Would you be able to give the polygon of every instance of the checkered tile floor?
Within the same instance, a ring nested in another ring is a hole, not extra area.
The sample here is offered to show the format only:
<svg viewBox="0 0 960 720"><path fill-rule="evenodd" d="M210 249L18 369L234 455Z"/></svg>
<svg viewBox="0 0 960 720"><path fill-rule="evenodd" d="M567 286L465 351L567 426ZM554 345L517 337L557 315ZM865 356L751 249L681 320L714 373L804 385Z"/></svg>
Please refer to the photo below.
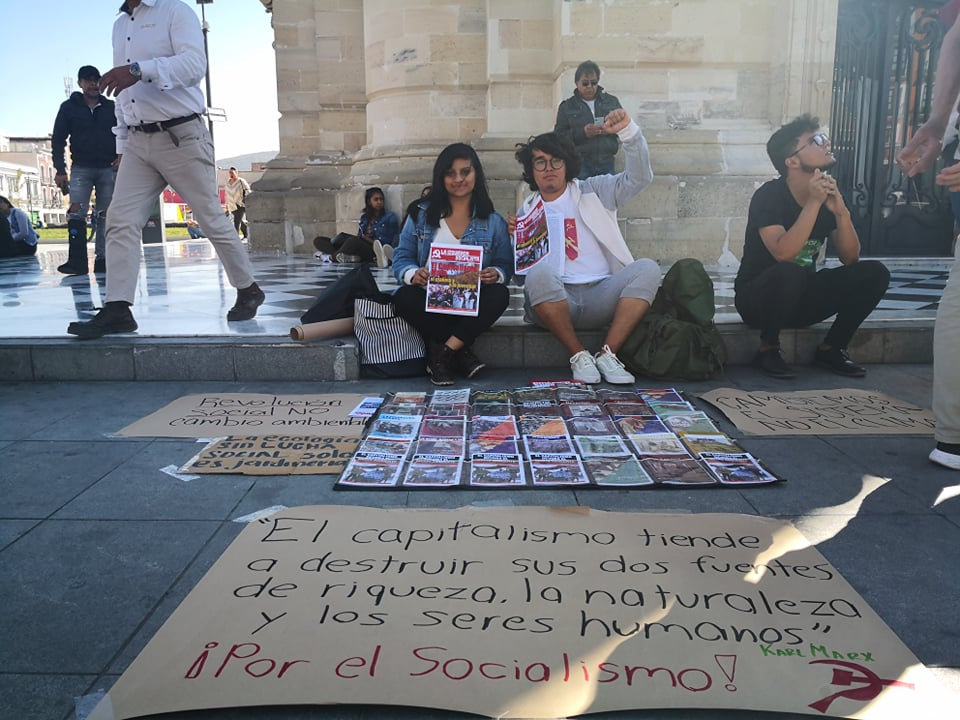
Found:
<svg viewBox="0 0 960 720"><path fill-rule="evenodd" d="M352 265L324 264L312 256L252 253L256 276L268 299L254 320L228 324L224 316L235 300L235 290L231 288L210 244L205 241L184 241L145 246L137 298L133 310L140 326L139 336L171 337L272 336L288 337L290 328L297 324L321 289L349 270ZM105 286L103 275L65 277L55 269L66 260L66 244L44 244L35 258L0 259L0 337L15 338L63 337L69 321L90 319L102 305ZM898 259L885 261L893 275L890 289L872 318L896 320L933 318L952 261L946 259ZM709 268L715 284L718 323L740 322L733 305L733 282L735 270ZM513 284L511 306L497 324L510 325L522 324L522 288ZM397 286L390 270L372 269L381 289L388 292Z"/></svg>

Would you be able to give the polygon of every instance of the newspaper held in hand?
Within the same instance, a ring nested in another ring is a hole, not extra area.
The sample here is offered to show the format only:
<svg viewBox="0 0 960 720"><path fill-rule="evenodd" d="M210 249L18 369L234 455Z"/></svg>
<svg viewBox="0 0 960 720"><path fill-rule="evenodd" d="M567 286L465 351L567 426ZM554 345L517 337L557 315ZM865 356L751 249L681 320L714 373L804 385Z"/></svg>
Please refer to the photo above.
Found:
<svg viewBox="0 0 960 720"><path fill-rule="evenodd" d="M538 199L536 203L530 211L517 219L515 234L515 274L524 275L533 267L546 258L549 252L549 242L546 216L542 200Z"/></svg>
<svg viewBox="0 0 960 720"><path fill-rule="evenodd" d="M428 269L429 276L426 291L426 311L447 314L477 316L479 309L480 273L482 268L483 248L479 246L433 244L430 249Z"/></svg>

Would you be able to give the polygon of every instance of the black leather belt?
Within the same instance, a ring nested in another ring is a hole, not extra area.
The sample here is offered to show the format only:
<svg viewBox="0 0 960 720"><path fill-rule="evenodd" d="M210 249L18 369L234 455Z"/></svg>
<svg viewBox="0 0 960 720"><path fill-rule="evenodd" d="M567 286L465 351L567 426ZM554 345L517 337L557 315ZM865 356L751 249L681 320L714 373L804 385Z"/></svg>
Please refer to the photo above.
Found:
<svg viewBox="0 0 960 720"><path fill-rule="evenodd" d="M172 127L186 123L199 118L199 114L195 113L189 116L163 121L148 123L142 123L138 125L128 126L128 129L132 131L139 131L147 133L155 133L164 131Z"/></svg>

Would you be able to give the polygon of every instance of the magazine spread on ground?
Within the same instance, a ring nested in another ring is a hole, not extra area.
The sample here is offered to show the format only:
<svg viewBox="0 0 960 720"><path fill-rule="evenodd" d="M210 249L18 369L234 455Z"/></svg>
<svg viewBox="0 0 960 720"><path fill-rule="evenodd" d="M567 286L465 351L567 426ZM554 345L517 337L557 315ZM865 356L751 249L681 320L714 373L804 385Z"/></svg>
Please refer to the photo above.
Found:
<svg viewBox="0 0 960 720"><path fill-rule="evenodd" d="M447 314L477 316L479 311L480 272L482 268L483 248L479 246L454 244L450 245L436 243L431 246L428 268L429 275L426 291L426 311Z"/></svg>
<svg viewBox="0 0 960 720"><path fill-rule="evenodd" d="M401 392L387 398L370 422L364 440L334 486L338 489L442 489L489 488L524 489L568 486L590 488L683 488L761 485L781 481L714 424L707 414L691 405L677 389L603 390L555 384L496 391L471 392L469 388L442 390L429 394Z"/></svg>

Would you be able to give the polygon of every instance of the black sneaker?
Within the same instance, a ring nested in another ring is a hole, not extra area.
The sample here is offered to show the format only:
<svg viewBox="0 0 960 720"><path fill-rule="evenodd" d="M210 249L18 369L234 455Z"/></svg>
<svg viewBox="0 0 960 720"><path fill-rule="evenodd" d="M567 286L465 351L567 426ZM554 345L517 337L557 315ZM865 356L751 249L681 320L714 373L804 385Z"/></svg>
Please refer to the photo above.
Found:
<svg viewBox="0 0 960 720"><path fill-rule="evenodd" d="M107 303L91 321L78 321L70 323L67 332L76 336L80 339L94 339L109 334L125 333L137 331L138 326L129 307L124 303Z"/></svg>
<svg viewBox="0 0 960 720"><path fill-rule="evenodd" d="M258 307L265 301L265 295L256 283L244 289L238 289L237 294L237 299L235 305L227 312L227 321L238 321L249 320L256 316Z"/></svg>
<svg viewBox="0 0 960 720"><path fill-rule="evenodd" d="M849 377L864 377L866 374L866 368L858 365L851 360L845 348L833 347L827 350L817 349L814 358L814 364L820 367L831 371L839 375Z"/></svg>
<svg viewBox="0 0 960 720"><path fill-rule="evenodd" d="M758 351L753 360L753 365L768 376L779 379L792 379L796 377L796 373L785 362L780 348L777 347L762 351Z"/></svg>
<svg viewBox="0 0 960 720"><path fill-rule="evenodd" d="M453 366L455 362L455 351L444 344L436 343L431 343L427 367L427 371L433 384L439 386L447 386L454 384L453 370Z"/></svg>
<svg viewBox="0 0 960 720"><path fill-rule="evenodd" d="M468 379L470 379L487 366L472 352L471 348L465 346L455 353L455 361L458 369L463 376Z"/></svg>

